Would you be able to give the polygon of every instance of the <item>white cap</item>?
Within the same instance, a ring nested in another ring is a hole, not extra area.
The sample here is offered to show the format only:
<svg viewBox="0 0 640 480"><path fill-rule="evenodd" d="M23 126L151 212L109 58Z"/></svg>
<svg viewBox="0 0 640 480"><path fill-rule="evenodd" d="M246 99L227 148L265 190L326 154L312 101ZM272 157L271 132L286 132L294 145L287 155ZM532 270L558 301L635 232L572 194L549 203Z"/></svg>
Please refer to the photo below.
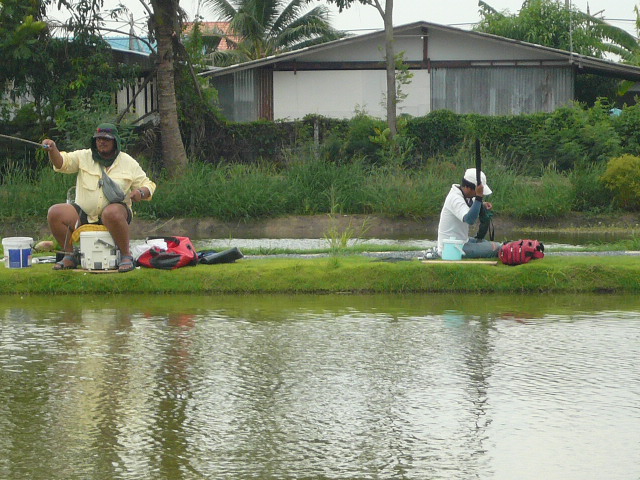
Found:
<svg viewBox="0 0 640 480"><path fill-rule="evenodd" d="M468 182L476 185L477 180L476 175L476 168L470 168L466 170L463 178ZM483 195L491 195L492 191L486 182L486 176L481 170L480 175L480 183L484 186Z"/></svg>

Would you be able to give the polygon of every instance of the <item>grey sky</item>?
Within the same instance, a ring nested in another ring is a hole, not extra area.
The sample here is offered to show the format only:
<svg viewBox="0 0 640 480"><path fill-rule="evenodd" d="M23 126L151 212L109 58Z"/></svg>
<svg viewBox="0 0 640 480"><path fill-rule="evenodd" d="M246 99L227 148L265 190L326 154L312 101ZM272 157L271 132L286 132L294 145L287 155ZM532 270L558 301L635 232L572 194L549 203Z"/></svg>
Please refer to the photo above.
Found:
<svg viewBox="0 0 640 480"><path fill-rule="evenodd" d="M478 0L394 0L394 25L400 25L421 20L464 28L468 28L479 20ZM589 9L592 14L599 12L611 23L635 34L635 15L634 8L639 2L632 0L572 0L570 4L583 11ZM356 32L382 28L382 20L375 8L358 4L339 14L333 7L332 23L336 28ZM520 8L524 0L485 0L489 5L498 10L506 10L515 14ZM180 4L187 12L192 19L198 11L199 0L181 0ZM138 19L144 16L144 11L137 0L126 0L126 4L134 12L134 18ZM202 8L200 14L208 21L216 20L207 9ZM112 7L118 4L120 0L105 0L105 6ZM50 15L54 18L61 18L57 12ZM317 0L318 4L324 2ZM560 0L563 4L566 0Z"/></svg>

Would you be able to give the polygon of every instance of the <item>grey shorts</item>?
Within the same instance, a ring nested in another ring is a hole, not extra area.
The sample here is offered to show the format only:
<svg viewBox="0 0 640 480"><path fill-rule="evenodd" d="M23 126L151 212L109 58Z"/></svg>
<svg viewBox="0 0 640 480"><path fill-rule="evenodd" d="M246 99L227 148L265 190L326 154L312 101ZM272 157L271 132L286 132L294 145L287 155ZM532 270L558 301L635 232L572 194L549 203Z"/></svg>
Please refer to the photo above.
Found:
<svg viewBox="0 0 640 480"><path fill-rule="evenodd" d="M463 246L464 258L493 258L498 257L499 250L502 244L498 242L494 242L487 240L479 240L475 238L470 238Z"/></svg>

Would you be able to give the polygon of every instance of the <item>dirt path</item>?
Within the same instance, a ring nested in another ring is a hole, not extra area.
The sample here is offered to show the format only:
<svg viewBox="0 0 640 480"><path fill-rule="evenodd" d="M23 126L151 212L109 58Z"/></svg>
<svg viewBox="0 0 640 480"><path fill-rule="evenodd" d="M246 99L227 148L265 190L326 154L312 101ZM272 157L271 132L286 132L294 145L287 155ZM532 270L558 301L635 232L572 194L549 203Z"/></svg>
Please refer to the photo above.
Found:
<svg viewBox="0 0 640 480"><path fill-rule="evenodd" d="M337 234L348 233L350 237L369 238L411 238L434 237L437 230L438 218L420 219L416 220L380 217L367 215L317 215L313 216L290 216L279 218L260 220L225 222L210 218L176 218L151 221L137 218L132 223L132 239L141 239L151 236L183 235L195 239L220 238L323 238L333 230ZM526 231L573 231L584 229L604 231L640 231L640 214L598 217L575 214L569 217L550 220L537 220L533 221L517 220L497 215L494 221L496 231L504 235ZM31 236L35 238L44 238L50 236L46 221L35 220L31 222L16 223L0 225L0 237L19 236Z"/></svg>

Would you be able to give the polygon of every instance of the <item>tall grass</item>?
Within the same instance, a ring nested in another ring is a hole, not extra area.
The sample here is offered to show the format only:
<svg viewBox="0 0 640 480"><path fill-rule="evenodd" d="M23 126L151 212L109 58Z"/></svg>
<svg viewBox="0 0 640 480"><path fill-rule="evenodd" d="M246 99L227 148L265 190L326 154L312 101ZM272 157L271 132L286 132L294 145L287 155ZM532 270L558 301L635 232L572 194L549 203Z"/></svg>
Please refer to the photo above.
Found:
<svg viewBox="0 0 640 480"><path fill-rule="evenodd" d="M445 197L453 183L459 183L465 169L474 165L468 151L461 151L449 157L431 159L425 167L411 169L398 165L375 166L365 161L331 162L316 158L313 153L301 154L284 165L259 164L249 165L218 165L191 163L181 177L171 178L160 175L153 180L159 185L152 201L136 204L133 209L142 218L212 217L224 220L243 220L282 216L289 214L370 214L421 219L438 215ZM483 169L487 173L488 183L494 192L490 198L497 212L520 218L554 218L568 213L580 191L572 187L571 176L548 169L537 177L527 176L503 165L498 158L487 158ZM65 201L67 189L74 184L75 176L56 174L48 166L33 174L17 169L3 178L0 184L0 222L46 216L49 205Z"/></svg>
<svg viewBox="0 0 640 480"><path fill-rule="evenodd" d="M21 220L41 216L46 217L46 212L52 204L66 202L66 191L75 184L75 176L69 175L56 174L51 168L43 168L35 172L22 168L15 168L5 173L0 184L0 219L4 221Z"/></svg>

